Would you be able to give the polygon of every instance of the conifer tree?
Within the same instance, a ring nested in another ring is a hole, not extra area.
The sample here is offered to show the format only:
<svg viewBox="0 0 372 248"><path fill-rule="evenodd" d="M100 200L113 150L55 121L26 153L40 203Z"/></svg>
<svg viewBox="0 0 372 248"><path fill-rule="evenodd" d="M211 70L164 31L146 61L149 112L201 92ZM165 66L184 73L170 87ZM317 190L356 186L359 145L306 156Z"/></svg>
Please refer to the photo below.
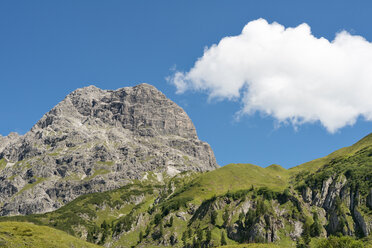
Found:
<svg viewBox="0 0 372 248"><path fill-rule="evenodd" d="M173 216L172 215L169 222L169 226L172 227L173 226L173 222L174 222Z"/></svg>
<svg viewBox="0 0 372 248"><path fill-rule="evenodd" d="M197 233L197 237L199 244L203 239L204 234L203 236L203 230L199 228L198 227Z"/></svg>
<svg viewBox="0 0 372 248"><path fill-rule="evenodd" d="M206 240L207 244L210 244L212 237L212 235L211 230L208 229L206 233Z"/></svg>
<svg viewBox="0 0 372 248"><path fill-rule="evenodd" d="M221 236L221 246L227 245L227 242L226 235L224 231L222 231Z"/></svg>
<svg viewBox="0 0 372 248"><path fill-rule="evenodd" d="M143 240L143 234L142 229L139 234L139 242L140 244Z"/></svg>
<svg viewBox="0 0 372 248"><path fill-rule="evenodd" d="M190 227L188 230L188 238L191 238L192 236L192 231Z"/></svg>
<svg viewBox="0 0 372 248"><path fill-rule="evenodd" d="M186 232L187 231L183 232L181 240L182 240L184 248L185 247L187 246L187 233Z"/></svg>
<svg viewBox="0 0 372 248"><path fill-rule="evenodd" d="M322 227L319 221L319 218L317 213L315 211L313 214L313 218L314 222L310 227L310 233L312 237L316 237L320 236L322 231Z"/></svg>
<svg viewBox="0 0 372 248"><path fill-rule="evenodd" d="M150 233L151 231L151 226L149 224L146 228L145 233L146 238Z"/></svg>
<svg viewBox="0 0 372 248"><path fill-rule="evenodd" d="M302 237L305 244L305 245L309 245L310 241L311 241L310 230L310 226L307 220L304 224L303 228Z"/></svg>
<svg viewBox="0 0 372 248"><path fill-rule="evenodd" d="M163 224L161 222L160 224L159 235L162 236L163 236L164 232Z"/></svg>
<svg viewBox="0 0 372 248"><path fill-rule="evenodd" d="M229 218L229 214L227 209L225 209L223 216L223 226L226 227L228 223Z"/></svg>
<svg viewBox="0 0 372 248"><path fill-rule="evenodd" d="M216 221L218 214L216 210L213 210L211 213L211 224L214 225L216 224Z"/></svg>

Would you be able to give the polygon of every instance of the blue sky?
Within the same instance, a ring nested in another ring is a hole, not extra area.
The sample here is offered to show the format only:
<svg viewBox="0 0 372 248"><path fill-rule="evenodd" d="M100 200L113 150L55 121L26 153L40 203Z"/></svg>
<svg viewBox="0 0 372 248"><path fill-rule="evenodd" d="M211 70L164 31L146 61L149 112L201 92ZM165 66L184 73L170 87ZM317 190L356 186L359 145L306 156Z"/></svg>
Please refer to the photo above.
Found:
<svg viewBox="0 0 372 248"><path fill-rule="evenodd" d="M266 167L274 162L287 168L326 155L339 148L350 145L371 132L372 123L360 117L355 125L344 127L331 134L321 123L306 123L295 128L290 124L282 124L278 128L274 117L257 112L251 115L245 115L237 122L234 115L243 107L240 100L208 100L208 93L197 91L187 91L182 94L176 94L176 87L165 79L174 73L173 69L186 72L192 68L196 60L202 56L205 48L217 43L224 37L239 35L246 24L259 18L265 18L270 24L274 21L286 27L295 27L302 23L310 25L313 36L333 40L336 33L346 29L351 35L360 35L372 42L371 17L372 4L367 1L222 1L215 0L191 1L53 1L5 1L0 2L0 115L0 134L5 135L12 131L24 134L48 111L70 92L78 88L93 84L104 89L114 89L146 82L152 84L185 109L196 126L199 137L211 145L220 165L231 163L251 163Z"/></svg>

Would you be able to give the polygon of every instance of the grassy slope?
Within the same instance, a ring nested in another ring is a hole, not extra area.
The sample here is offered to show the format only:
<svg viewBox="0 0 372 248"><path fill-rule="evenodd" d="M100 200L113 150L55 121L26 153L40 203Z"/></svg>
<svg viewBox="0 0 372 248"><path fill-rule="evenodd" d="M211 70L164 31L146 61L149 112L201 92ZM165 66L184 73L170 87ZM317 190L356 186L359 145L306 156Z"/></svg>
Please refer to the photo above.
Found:
<svg viewBox="0 0 372 248"><path fill-rule="evenodd" d="M65 232L48 227L44 226L38 226L34 224L25 222L21 223L17 222L2 222L0 225L0 247L30 247L47 248L51 247L62 248L68 248L72 247L76 248L80 247L81 248L85 247L88 248L99 247L99 246L89 243L67 234Z"/></svg>
<svg viewBox="0 0 372 248"><path fill-rule="evenodd" d="M332 153L325 157L313 160L287 170L278 165L274 165L264 168L250 164L230 164L213 171L205 173L197 178L185 189L178 195L181 197L193 197L196 204L206 199L210 198L214 195L221 195L230 191L232 192L249 188L253 185L255 187L267 187L271 190L281 192L288 186L290 178L295 175L301 172L305 172L314 173L323 166L328 164L334 159L342 157L348 157L353 155L364 148L368 147L372 145L372 133L351 146L340 149Z"/></svg>
<svg viewBox="0 0 372 248"><path fill-rule="evenodd" d="M230 164L216 170L209 172L203 174L190 183L187 187L180 192L178 197L193 197L195 203L200 203L204 200L212 197L215 195L223 195L229 191L232 192L245 189L249 189L252 185L255 187L267 187L275 191L281 192L286 188L289 176L288 170L283 168L278 165L274 165L264 168L250 164Z"/></svg>
<svg viewBox="0 0 372 248"><path fill-rule="evenodd" d="M369 192L369 191L372 186L372 182L370 179L372 176L372 133L351 146L343 148L332 153L326 157L320 158L290 169L289 172L292 176L291 181L298 187L306 186L314 189L321 190L323 181L332 176L336 176L346 177L349 181L350 186L355 190L357 189L359 193L365 197Z"/></svg>
<svg viewBox="0 0 372 248"><path fill-rule="evenodd" d="M372 133L371 133L356 143L351 146L342 148L324 157L313 160L300 165L289 169L290 174L293 175L300 172L305 171L312 173L316 172L319 169L324 165L327 164L337 157L341 157L353 155L354 154L358 151L364 148L372 145Z"/></svg>

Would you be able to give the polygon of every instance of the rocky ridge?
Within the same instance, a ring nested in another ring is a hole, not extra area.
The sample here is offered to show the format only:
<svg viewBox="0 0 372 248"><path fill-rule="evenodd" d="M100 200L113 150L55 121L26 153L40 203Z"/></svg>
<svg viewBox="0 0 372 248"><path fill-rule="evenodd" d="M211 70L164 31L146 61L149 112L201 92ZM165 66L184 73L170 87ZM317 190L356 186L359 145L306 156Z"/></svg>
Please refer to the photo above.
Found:
<svg viewBox="0 0 372 248"><path fill-rule="evenodd" d="M74 91L39 120L29 132L20 137L15 134L0 138L0 215L11 215L41 213L57 209L81 195L89 193L111 190L122 186L134 179L139 179L152 175L160 180L167 175L172 176L183 171L208 171L218 168L213 152L208 144L199 140L193 123L182 109L154 87L146 83L133 87L127 87L116 90L104 90L91 86Z"/></svg>

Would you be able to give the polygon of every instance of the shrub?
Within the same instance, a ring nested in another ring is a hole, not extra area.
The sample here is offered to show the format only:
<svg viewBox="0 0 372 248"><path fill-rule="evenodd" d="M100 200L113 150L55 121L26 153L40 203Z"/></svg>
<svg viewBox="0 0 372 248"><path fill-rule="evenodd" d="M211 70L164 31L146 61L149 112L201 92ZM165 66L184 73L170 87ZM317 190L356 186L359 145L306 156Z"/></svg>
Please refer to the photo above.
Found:
<svg viewBox="0 0 372 248"><path fill-rule="evenodd" d="M321 239L315 246L315 248L363 248L364 246L363 242L356 240L348 236L339 237L331 236L326 239Z"/></svg>

